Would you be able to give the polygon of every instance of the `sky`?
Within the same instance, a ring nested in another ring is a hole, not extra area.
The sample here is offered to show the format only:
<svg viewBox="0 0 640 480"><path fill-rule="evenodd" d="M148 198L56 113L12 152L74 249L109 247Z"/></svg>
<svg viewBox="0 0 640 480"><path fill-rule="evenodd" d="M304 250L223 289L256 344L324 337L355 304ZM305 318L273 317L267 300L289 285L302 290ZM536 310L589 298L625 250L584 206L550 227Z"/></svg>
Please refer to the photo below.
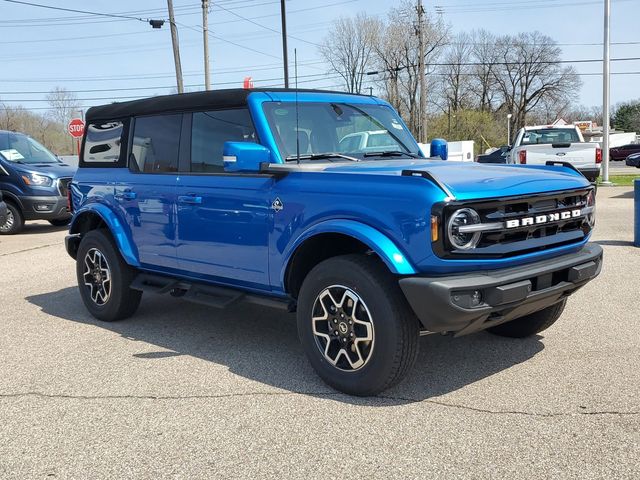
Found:
<svg viewBox="0 0 640 480"><path fill-rule="evenodd" d="M102 17L35 7L0 0L0 102L11 105L20 104L35 111L47 110L46 94L57 86L76 92L83 108L115 101L176 92L176 83L169 22L160 29L152 29L145 19L168 19L166 0L96 0L89 2L72 2L60 0L24 0L31 3L137 17L144 20ZM424 0L427 16L441 16L453 33L483 28L499 35L537 30L555 39L562 47L564 60L602 59L603 19L603 0ZM212 2L209 15L210 40L209 45L213 88L242 87L244 77L252 77L255 86L282 86L282 50L279 0L221 0ZM286 0L290 65L297 49L299 88L341 88L340 79L329 73L317 49L334 19L362 12L383 17L389 8L400 4L400 0ZM174 0L184 80L187 91L204 89L201 0ZM640 57L640 0L612 0L611 31L611 58ZM625 75L613 75L611 82L612 104L640 98L640 61L612 61L612 73L631 72ZM602 105L602 63L575 63L584 83L575 100L585 106ZM293 64L290 68L290 79L294 76Z"/></svg>

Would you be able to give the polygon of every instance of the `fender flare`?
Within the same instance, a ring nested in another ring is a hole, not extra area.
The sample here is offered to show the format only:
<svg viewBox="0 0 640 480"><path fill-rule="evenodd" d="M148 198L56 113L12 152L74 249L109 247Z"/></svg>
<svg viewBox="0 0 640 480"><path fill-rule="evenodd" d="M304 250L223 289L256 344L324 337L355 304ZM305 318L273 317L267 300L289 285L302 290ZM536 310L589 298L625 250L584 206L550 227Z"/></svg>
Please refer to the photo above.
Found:
<svg viewBox="0 0 640 480"><path fill-rule="evenodd" d="M140 266L137 250L128 237L121 221L111 209L105 205L100 203L92 203L83 207L75 212L69 230L70 234L79 234L79 219L89 215L96 215L101 218L109 230L113 238L120 253L127 264L136 267Z"/></svg>
<svg viewBox="0 0 640 480"><path fill-rule="evenodd" d="M313 225L302 233L285 251L283 255L284 260L280 279L283 285L292 257L299 247L307 240L317 235L327 233L334 233L343 234L355 238L366 245L381 258L393 274L404 275L414 275L418 273L407 257L388 236L371 226L352 220L338 219L329 220Z"/></svg>

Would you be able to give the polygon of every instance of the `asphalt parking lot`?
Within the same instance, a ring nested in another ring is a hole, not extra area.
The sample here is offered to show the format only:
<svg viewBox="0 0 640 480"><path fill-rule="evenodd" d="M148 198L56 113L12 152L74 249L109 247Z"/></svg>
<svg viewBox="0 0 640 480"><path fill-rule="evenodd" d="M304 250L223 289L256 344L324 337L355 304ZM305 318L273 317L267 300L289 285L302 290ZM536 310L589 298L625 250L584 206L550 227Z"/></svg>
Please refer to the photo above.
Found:
<svg viewBox="0 0 640 480"><path fill-rule="evenodd" d="M221 312L171 298L146 296L136 317L114 324L100 323L86 313L75 286L74 264L62 247L65 231L40 223L30 223L23 235L0 238L0 478L8 478L414 478L640 478L640 250L632 246L633 204L632 189L617 187L598 191L598 223L594 237L606 251L602 275L571 298L562 319L539 337L525 340L498 338L485 333L457 339L440 336L422 337L418 363L404 383L377 398L353 398L334 392L319 380L301 353L293 316L245 304Z"/></svg>

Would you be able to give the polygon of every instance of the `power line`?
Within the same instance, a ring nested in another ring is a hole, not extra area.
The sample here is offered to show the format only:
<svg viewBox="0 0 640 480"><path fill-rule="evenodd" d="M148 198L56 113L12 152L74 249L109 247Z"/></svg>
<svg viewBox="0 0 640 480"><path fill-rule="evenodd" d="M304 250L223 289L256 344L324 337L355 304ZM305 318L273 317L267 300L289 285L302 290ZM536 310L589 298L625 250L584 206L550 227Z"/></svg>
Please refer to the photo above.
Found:
<svg viewBox="0 0 640 480"><path fill-rule="evenodd" d="M132 87L128 88L124 87L117 88L99 89L67 90L68 93L86 93L107 92L128 91L151 90L175 88L173 85L161 85L163 86L141 87ZM0 92L0 95L15 95L24 94L28 95L43 94L47 94L51 91L13 91L11 92ZM319 77L323 80L329 77L324 73L322 74L313 74L301 75L297 78L308 79ZM256 82L260 82L281 80L280 76L275 78L271 78L254 80ZM229 85L238 84L238 81L231 81L227 82L218 82L214 85ZM184 85L190 88L203 86L203 84ZM14 102L19 100L10 100Z"/></svg>
<svg viewBox="0 0 640 480"><path fill-rule="evenodd" d="M140 21L146 23L150 20L142 18L124 15L95 12L83 10L72 9L61 7L57 7L27 2L20 0L4 0L5 2L24 5L42 8L75 13L79 13L97 16L116 18Z"/></svg>
<svg viewBox="0 0 640 480"><path fill-rule="evenodd" d="M574 7L581 7L589 5L598 5L602 3L602 0L587 1L581 0L574 3L561 3L545 4L539 5L543 0L537 0L534 2L524 2L525 5L509 2L492 4L495 6L489 6L489 4L467 4L470 6L454 5L449 6L435 5L436 13L441 14L479 13L490 12L503 12L505 8L511 11L517 11L535 9ZM618 0L618 2L626 2L635 0Z"/></svg>
<svg viewBox="0 0 640 480"><path fill-rule="evenodd" d="M271 57L276 59L281 60L281 58L277 56L249 47L245 46L229 40L223 37L218 36L213 34L209 31L209 36L215 39L238 47L252 52ZM195 27L180 23L175 21L176 25L201 33L203 33L202 27Z"/></svg>
<svg viewBox="0 0 640 480"><path fill-rule="evenodd" d="M92 82L115 81L148 80L167 78L173 78L174 73L152 73L150 74L137 74L109 77L84 77L62 78L14 79L8 79L4 77L0 77L0 82L15 83L45 83L68 82ZM255 71L276 70L282 67L281 63L275 64L262 64L249 67L234 67L230 69L216 69L216 74L223 74L243 72L251 73ZM318 60L312 60L304 63L298 63L302 66L311 66L325 63L324 61ZM201 71L190 71L183 76L201 76Z"/></svg>
<svg viewBox="0 0 640 480"><path fill-rule="evenodd" d="M243 16L237 13L218 4L217 7L243 20L251 23L262 28L281 35L282 33L281 31L267 26L257 22L252 19ZM321 45L299 38L289 34L288 37L318 47Z"/></svg>
<svg viewBox="0 0 640 480"><path fill-rule="evenodd" d="M532 62L519 61L521 62L467 62L445 63L429 63L428 66L502 66L519 65ZM595 63L602 62L602 59L580 59L576 60L564 60L542 61L536 63L543 65L563 64L572 63ZM408 65L404 65L395 69L385 69L367 72L363 72L367 75L376 75L382 72L387 72L392 73L405 70L410 67L415 67L418 65L412 64ZM636 61L640 60L640 57L627 57L623 58L612 58L611 61Z"/></svg>

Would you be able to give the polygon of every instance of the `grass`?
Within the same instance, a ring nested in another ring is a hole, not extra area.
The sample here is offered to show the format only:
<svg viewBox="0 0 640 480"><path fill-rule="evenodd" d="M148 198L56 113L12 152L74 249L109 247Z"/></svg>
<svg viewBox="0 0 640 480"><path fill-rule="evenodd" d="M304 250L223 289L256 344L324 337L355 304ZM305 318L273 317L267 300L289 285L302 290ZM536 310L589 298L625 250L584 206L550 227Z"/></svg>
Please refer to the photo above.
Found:
<svg viewBox="0 0 640 480"><path fill-rule="evenodd" d="M640 174L628 174L624 175L610 175L609 180L617 186L633 186L636 179L640 179ZM601 183L602 179L600 176L598 179L598 183Z"/></svg>

